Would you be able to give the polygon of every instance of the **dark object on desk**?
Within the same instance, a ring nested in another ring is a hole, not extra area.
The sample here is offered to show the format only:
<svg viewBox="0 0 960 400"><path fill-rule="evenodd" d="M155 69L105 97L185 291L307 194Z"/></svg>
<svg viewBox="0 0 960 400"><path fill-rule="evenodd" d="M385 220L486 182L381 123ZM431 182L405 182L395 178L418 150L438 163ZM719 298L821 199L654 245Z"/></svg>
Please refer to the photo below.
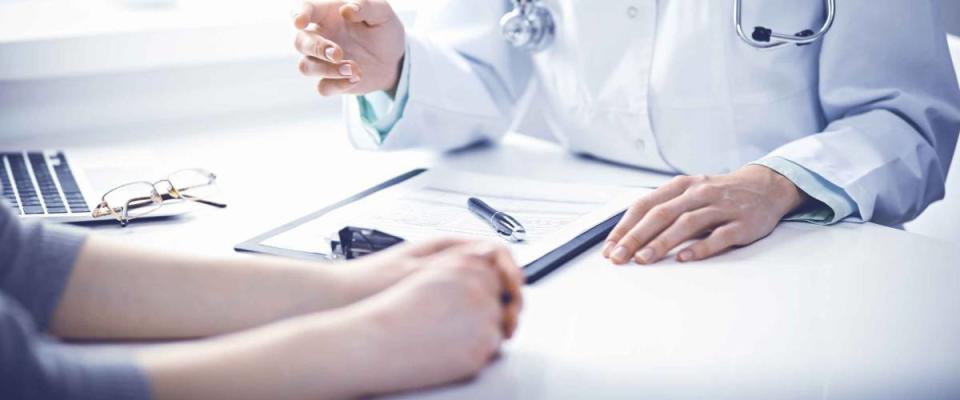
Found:
<svg viewBox="0 0 960 400"><path fill-rule="evenodd" d="M338 232L339 241L331 241L331 250L333 254L341 255L349 260L375 253L398 244L404 242L404 239L377 230L347 226Z"/></svg>
<svg viewBox="0 0 960 400"><path fill-rule="evenodd" d="M263 244L269 239L320 217L339 208L360 200L380 191L399 184L423 173L427 169L416 169L391 179L346 199L283 225L250 239L235 246L235 251L262 253L315 261L328 261L328 255L319 254L276 247ZM527 284L532 284L603 240L624 214L621 212L578 236L560 247L548 253L542 257L524 266L524 272Z"/></svg>
<svg viewBox="0 0 960 400"><path fill-rule="evenodd" d="M518 242L523 241L526 233L525 229L516 219L509 215L493 208L478 198L470 197L467 202L469 210L489 224L497 233L500 237L509 241Z"/></svg>
<svg viewBox="0 0 960 400"><path fill-rule="evenodd" d="M534 261L524 267L524 272L527 284L532 284L581 254L589 249L602 242L613 229L626 212L623 211L581 234L565 244Z"/></svg>

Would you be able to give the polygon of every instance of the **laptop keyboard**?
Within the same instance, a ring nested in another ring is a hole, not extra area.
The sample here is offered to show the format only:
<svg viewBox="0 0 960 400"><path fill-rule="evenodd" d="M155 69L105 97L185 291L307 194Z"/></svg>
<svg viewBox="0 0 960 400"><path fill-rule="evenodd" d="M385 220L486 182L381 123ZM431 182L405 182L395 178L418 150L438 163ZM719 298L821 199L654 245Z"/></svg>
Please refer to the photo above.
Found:
<svg viewBox="0 0 960 400"><path fill-rule="evenodd" d="M52 214L85 213L90 211L63 153L24 152L20 153L0 153L0 182L3 188L2 196L15 207L20 215L45 215Z"/></svg>

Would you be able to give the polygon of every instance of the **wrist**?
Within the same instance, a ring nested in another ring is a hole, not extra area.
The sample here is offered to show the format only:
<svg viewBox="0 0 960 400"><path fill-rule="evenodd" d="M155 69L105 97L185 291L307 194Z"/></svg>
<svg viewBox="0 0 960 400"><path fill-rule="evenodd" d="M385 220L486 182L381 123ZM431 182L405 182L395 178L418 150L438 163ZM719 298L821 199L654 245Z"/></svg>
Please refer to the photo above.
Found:
<svg viewBox="0 0 960 400"><path fill-rule="evenodd" d="M393 84L389 88L385 89L385 92L390 98L395 100L401 77L403 76L403 69L406 55L405 52L401 56L397 64L397 67L393 76L392 82Z"/></svg>
<svg viewBox="0 0 960 400"><path fill-rule="evenodd" d="M782 199L783 209L783 215L789 214L799 209L810 199L808 195L800 189L789 179L773 169L763 166L759 166L768 172L773 185L776 187L775 194L778 198Z"/></svg>
<svg viewBox="0 0 960 400"><path fill-rule="evenodd" d="M775 201L781 211L781 215L786 215L799 209L809 201L810 197L803 191L796 186L792 181L775 170L766 166L757 164L752 164L744 167L744 171L749 171L753 173L759 173L762 177L762 181L770 188L769 193L770 197Z"/></svg>
<svg viewBox="0 0 960 400"><path fill-rule="evenodd" d="M150 347L136 353L138 363L148 378L151 388L151 399L189 399L220 398L243 399L281 398L353 398L361 394L364 376L352 361L358 351L364 351L362 341L366 339L357 335L362 327L352 322L350 314L338 310L293 318L238 333L205 340Z"/></svg>
<svg viewBox="0 0 960 400"><path fill-rule="evenodd" d="M315 320L310 331L304 338L303 349L308 346L321 347L312 353L313 364L309 369L311 376L321 372L327 376L326 383L334 386L327 388L320 388L323 397L340 398L357 398L369 394L371 386L376 380L376 357L379 347L369 320L367 307L359 307L352 305L314 316Z"/></svg>
<svg viewBox="0 0 960 400"><path fill-rule="evenodd" d="M375 302L368 300L315 316L316 322L306 339L308 343L321 343L322 350L315 353L315 362L310 372L323 371L336 383L331 393L336 393L336 398L356 398L377 394L383 391L379 386L384 377L380 375L381 368L376 367L384 361L384 338L390 338L389 332L385 336L378 322L382 314L382 307Z"/></svg>
<svg viewBox="0 0 960 400"><path fill-rule="evenodd" d="M340 273L341 277L341 291L345 300L344 305L358 302L380 292L413 273L420 267L414 258L397 256L388 253L380 255L376 255L334 266L341 269Z"/></svg>

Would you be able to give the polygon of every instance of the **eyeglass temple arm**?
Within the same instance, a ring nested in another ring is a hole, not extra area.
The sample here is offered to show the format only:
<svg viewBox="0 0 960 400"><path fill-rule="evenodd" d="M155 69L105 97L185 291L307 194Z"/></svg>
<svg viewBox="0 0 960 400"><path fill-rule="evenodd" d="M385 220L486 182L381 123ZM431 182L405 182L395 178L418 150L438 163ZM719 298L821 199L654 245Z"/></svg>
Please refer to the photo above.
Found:
<svg viewBox="0 0 960 400"><path fill-rule="evenodd" d="M180 193L180 196L185 199L199 203L219 208L226 208L227 204L225 203L208 200L186 194ZM169 194L161 194L162 200L167 200L174 199L177 198Z"/></svg>

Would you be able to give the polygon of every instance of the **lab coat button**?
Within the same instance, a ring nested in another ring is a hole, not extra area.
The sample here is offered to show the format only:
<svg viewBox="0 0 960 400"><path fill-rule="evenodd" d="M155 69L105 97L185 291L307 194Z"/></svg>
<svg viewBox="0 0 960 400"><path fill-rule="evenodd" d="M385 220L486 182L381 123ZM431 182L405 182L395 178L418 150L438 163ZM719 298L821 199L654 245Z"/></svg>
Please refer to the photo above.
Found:
<svg viewBox="0 0 960 400"><path fill-rule="evenodd" d="M639 10L636 6L629 6L626 11L626 14L630 19L634 19L638 16Z"/></svg>

